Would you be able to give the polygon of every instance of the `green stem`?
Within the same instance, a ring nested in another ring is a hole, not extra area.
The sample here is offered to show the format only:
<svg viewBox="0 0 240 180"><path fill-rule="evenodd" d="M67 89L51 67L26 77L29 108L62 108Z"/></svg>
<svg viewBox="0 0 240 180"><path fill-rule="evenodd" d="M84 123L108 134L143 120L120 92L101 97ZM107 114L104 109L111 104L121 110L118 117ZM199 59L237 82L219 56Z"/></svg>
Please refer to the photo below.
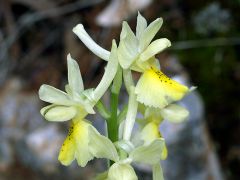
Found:
<svg viewBox="0 0 240 180"><path fill-rule="evenodd" d="M117 141L118 141L118 127L119 129L118 120L118 103L119 95L122 83L122 70L120 66L119 66L111 88L111 93L110 108L111 112L110 117L107 121L107 125L108 137L113 143ZM112 165L113 163L114 162L110 161L109 165Z"/></svg>
<svg viewBox="0 0 240 180"><path fill-rule="evenodd" d="M118 129L117 116L118 100L118 94L112 93L111 94L111 100L110 104L111 110L111 114L110 118L107 122L108 126L108 136L111 141L114 142L118 140Z"/></svg>

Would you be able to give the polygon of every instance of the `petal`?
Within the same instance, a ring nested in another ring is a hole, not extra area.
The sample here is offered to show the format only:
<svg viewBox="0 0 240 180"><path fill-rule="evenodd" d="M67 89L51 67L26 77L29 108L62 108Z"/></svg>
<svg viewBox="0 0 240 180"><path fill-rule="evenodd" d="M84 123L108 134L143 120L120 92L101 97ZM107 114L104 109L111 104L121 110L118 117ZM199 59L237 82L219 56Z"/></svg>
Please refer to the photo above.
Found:
<svg viewBox="0 0 240 180"><path fill-rule="evenodd" d="M152 166L153 177L153 180L164 180L163 173L160 163L158 163Z"/></svg>
<svg viewBox="0 0 240 180"><path fill-rule="evenodd" d="M77 111L75 107L69 106L71 107L65 106L52 106L52 107L45 109L41 109L42 113L46 120L51 121L58 121L60 122L69 120L75 117L77 113Z"/></svg>
<svg viewBox="0 0 240 180"><path fill-rule="evenodd" d="M108 62L103 76L100 82L96 88L95 87L94 94L94 98L95 102L99 102L98 101L104 94L107 90L114 78L116 74L118 67L117 50L117 46L115 40L113 40L112 45L111 54Z"/></svg>
<svg viewBox="0 0 240 180"><path fill-rule="evenodd" d="M129 156L132 160L136 162L148 164L152 165L157 163L160 162L161 158L161 153L163 150L165 142L163 138L159 138L155 140L150 144L148 145L144 145L137 148L131 152Z"/></svg>
<svg viewBox="0 0 240 180"><path fill-rule="evenodd" d="M139 13L141 12L138 12L137 20L136 33L136 37L139 39L144 31L147 27L147 22L145 18Z"/></svg>
<svg viewBox="0 0 240 180"><path fill-rule="evenodd" d="M140 40L139 44L139 48L140 52L144 50L150 43L161 27L163 22L162 18L159 18L157 19L150 24L144 31L139 39Z"/></svg>
<svg viewBox="0 0 240 180"><path fill-rule="evenodd" d="M168 106L160 110L162 111L160 111L161 115L165 118L163 119L169 120L169 121L174 123L178 123L182 122L187 119L189 115L189 111L186 109L176 104L172 104Z"/></svg>
<svg viewBox="0 0 240 180"><path fill-rule="evenodd" d="M107 180L137 180L137 177L134 170L131 165L127 164L115 163L110 167L108 174L108 176Z"/></svg>
<svg viewBox="0 0 240 180"><path fill-rule="evenodd" d="M79 67L77 62L73 59L72 58L70 54L67 55L68 72L68 78L69 86L72 91L70 91L74 94L75 93L79 93L83 91L84 89L83 83Z"/></svg>
<svg viewBox="0 0 240 180"><path fill-rule="evenodd" d="M145 145L147 145L151 143L158 138L160 138L160 135L158 127L160 125L154 122L151 122L146 125L145 126L142 130L141 133L141 138L144 142Z"/></svg>
<svg viewBox="0 0 240 180"><path fill-rule="evenodd" d="M58 159L61 163L61 164L66 166L70 165L75 158L75 151L76 151L75 147L75 143L72 138L71 139L68 135L64 142L60 150L60 152L58 158Z"/></svg>
<svg viewBox="0 0 240 180"><path fill-rule="evenodd" d="M90 50L96 55L102 59L108 61L110 54L110 52L104 49L97 44L93 40L88 34L85 30L82 24L79 24L73 28L73 31L80 39L88 48Z"/></svg>
<svg viewBox="0 0 240 180"><path fill-rule="evenodd" d="M147 47L143 53L141 53L140 58L139 56L140 61L146 61L157 54L162 51L168 47L172 46L171 45L171 42L167 39L165 38L161 38L163 39L159 39L154 41Z"/></svg>
<svg viewBox="0 0 240 180"><path fill-rule="evenodd" d="M86 166L87 162L94 158L93 157L92 155L89 151L88 142L89 144L88 127L91 125L83 120L78 119L72 122L68 135L63 144L58 158L60 162L64 165L70 165L72 161L76 158L79 165L79 166L83 167Z"/></svg>
<svg viewBox="0 0 240 180"><path fill-rule="evenodd" d="M89 147L90 151L95 157L100 158L104 158L109 159L116 162L117 161L119 160L118 154L116 149L113 143L106 137L101 135L93 126L89 126L89 139L90 139L89 143Z"/></svg>
<svg viewBox="0 0 240 180"><path fill-rule="evenodd" d="M150 106L158 108L162 108L166 106L171 103L171 102L180 100L188 91L187 87L169 78L159 70L152 68L150 69L145 71L144 73L139 80L136 86L135 92L137 95L137 100L142 103L148 106Z"/></svg>
<svg viewBox="0 0 240 180"><path fill-rule="evenodd" d="M47 102L59 105L72 105L73 103L69 98L67 94L64 92L51 86L47 85L45 85L45 84L41 86L39 90L39 98L44 101Z"/></svg>
<svg viewBox="0 0 240 180"><path fill-rule="evenodd" d="M75 122L72 127L72 137L74 140L76 148L76 153L75 155L78 165L82 167L86 166L87 162L93 159L93 155L91 153L89 149L89 132L88 132L90 124L87 122L83 120L78 120L80 121Z"/></svg>
<svg viewBox="0 0 240 180"><path fill-rule="evenodd" d="M46 112L50 109L57 106L58 105L51 104L53 105L49 105L44 107L40 110L41 115L44 116L45 116Z"/></svg>
<svg viewBox="0 0 240 180"><path fill-rule="evenodd" d="M122 29L120 36L120 41L118 49L118 56L119 62L122 68L125 69L129 68L130 66L138 56L138 42L136 37L129 26L126 22L123 22Z"/></svg>

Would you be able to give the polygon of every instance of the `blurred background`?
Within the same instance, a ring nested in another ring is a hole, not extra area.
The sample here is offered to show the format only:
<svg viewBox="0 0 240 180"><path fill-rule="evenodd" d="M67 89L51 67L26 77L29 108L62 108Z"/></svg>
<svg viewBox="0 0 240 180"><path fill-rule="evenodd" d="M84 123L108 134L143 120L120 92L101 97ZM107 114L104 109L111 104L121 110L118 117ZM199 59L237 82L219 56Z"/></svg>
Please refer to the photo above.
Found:
<svg viewBox="0 0 240 180"><path fill-rule="evenodd" d="M111 41L114 37L118 42L121 29L121 22L126 19L134 31L138 9L146 19L150 22L161 16L165 22L155 38L167 37L172 43L172 47L162 53L158 57L164 72L184 83L198 86L197 91L186 97L181 103L190 110L190 120L180 125L164 123L161 127L169 148L169 158L162 163L166 179L228 179L232 180L240 179L240 62L240 0L224 1L197 0L193 1L187 0L90 0L0 0L0 179L50 179L90 179L99 172L104 171L106 163L99 161L93 161L85 168L80 168L74 163L69 167L63 167L57 160L58 152L67 132L68 123L51 123L44 120L40 115L39 110L45 104L38 99L38 90L41 84L48 84L62 89L67 81L66 56L69 52L79 63L86 88L95 86L99 81L104 70L105 63L91 53L72 32L72 27L81 22L93 39L106 49L110 49ZM147 167L137 166L138 179L151 179L151 175ZM101 120L95 124L101 129L103 126ZM100 119L97 115L89 119Z"/></svg>

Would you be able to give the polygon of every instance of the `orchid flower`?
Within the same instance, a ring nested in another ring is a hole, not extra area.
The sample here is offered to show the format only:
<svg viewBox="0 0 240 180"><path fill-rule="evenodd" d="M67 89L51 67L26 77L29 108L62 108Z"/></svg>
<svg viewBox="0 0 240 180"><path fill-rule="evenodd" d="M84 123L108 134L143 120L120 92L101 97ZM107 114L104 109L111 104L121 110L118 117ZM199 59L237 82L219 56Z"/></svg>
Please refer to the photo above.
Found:
<svg viewBox="0 0 240 180"><path fill-rule="evenodd" d="M123 69L127 71L130 70L136 71L142 73L142 75L139 80L136 86L135 91L137 97L137 101L151 107L162 108L175 101L180 100L183 96L189 92L189 88L169 78L161 71L159 66L158 61L154 56L159 53L171 45L170 41L165 38L158 39L152 42L152 40L159 30L163 22L162 18L158 18L147 26L147 22L145 18L138 12L136 32L136 36L132 31L127 22L123 22L119 45L118 50L118 57L119 63ZM91 51L102 59L108 61L110 53L95 43L93 39L88 35L84 28L82 24L78 24L77 26L73 28L73 31L81 40Z"/></svg>
<svg viewBox="0 0 240 180"><path fill-rule="evenodd" d="M40 99L51 104L41 109L41 113L48 121L71 121L69 132L61 148L58 159L64 165L70 165L76 158L78 165L84 167L92 158L105 158L109 160L109 169L96 179L109 180L136 180L137 176L133 168L132 164L137 163L142 163L152 166L153 180L163 180L163 173L159 162L167 158L167 147L159 129L161 122L165 119L176 124L187 119L189 112L181 106L172 103L181 99L195 88L190 88L175 81L166 76L160 69L159 61L154 57L172 44L168 39L163 38L152 41L154 37L161 27L163 21L160 17L148 25L146 19L138 12L136 32L135 35L127 23L123 21L119 45L117 46L113 39L111 52L99 46L88 34L81 23L72 30L90 50L96 55L107 62L104 74L100 82L96 88L88 89L84 90L83 83L79 67L76 61L72 59L70 55L67 56L68 74L68 83L65 87L66 93L48 85L43 85L40 87L39 94ZM107 127L108 137L101 135L91 124L85 117L89 114L94 114L94 106L96 105L98 111L106 121ZM129 96L128 105L120 111L118 108L118 102L120 91L122 84L122 76ZM110 86L111 84L111 90L110 109L104 106L100 99ZM135 84L132 78L132 70L141 73L140 80ZM139 125L139 131L134 138L131 138L134 125L136 120ZM141 119L137 119L138 109L144 117Z"/></svg>
<svg viewBox="0 0 240 180"><path fill-rule="evenodd" d="M102 79L97 87L93 90L89 89L85 90L84 89L83 83L79 67L76 61L72 59L70 55L67 56L68 74L68 84L65 88L66 92L64 92L53 87L48 85L43 85L40 87L39 94L40 99L44 101L52 104L45 107L41 109L41 114L49 121L55 121L59 122L71 120L71 124L68 135L63 144L58 157L59 161L64 165L69 165L75 158L78 163L82 167L86 165L89 160L93 159L93 154L90 149L89 142L90 137L91 139L91 134L89 134L89 128L98 131L85 118L89 113L91 114L95 113L93 109L94 106L106 91L110 85L117 71L118 66L117 57L117 49L115 41L113 41L112 49L109 61L106 68Z"/></svg>
<svg viewBox="0 0 240 180"><path fill-rule="evenodd" d="M140 106L141 108L142 113L144 117L143 119L139 119L138 122L141 128L139 135L139 140L143 140L144 144L148 144L159 138L163 138L159 130L160 125L163 120L167 120L173 123L180 123L184 121L188 118L189 114L189 112L184 108L176 104L172 104L162 109L147 107L143 105ZM168 154L166 145L164 145L161 158L163 160L167 158L167 154Z"/></svg>
<svg viewBox="0 0 240 180"><path fill-rule="evenodd" d="M98 158L103 158L112 159L114 163L109 169L109 170L101 175L101 178L96 179L113 180L137 180L137 177L130 163L143 163L152 166L153 172L153 180L162 180L163 177L160 165L161 155L164 148L165 143L163 138L158 138L148 144L142 144L138 146L134 146L130 141L120 141L114 144L106 137L101 135L96 131L92 129L89 129L89 133L91 134L90 142L90 146L92 149L93 155ZM117 152L119 151L123 151L127 154L127 158L122 158Z"/></svg>

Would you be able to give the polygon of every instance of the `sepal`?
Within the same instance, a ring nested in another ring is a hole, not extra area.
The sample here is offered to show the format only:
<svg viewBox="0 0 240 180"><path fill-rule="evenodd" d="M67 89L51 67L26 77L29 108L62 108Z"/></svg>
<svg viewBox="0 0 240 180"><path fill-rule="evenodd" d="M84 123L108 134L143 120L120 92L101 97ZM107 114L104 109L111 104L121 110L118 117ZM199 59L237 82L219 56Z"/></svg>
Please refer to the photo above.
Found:
<svg viewBox="0 0 240 180"><path fill-rule="evenodd" d="M173 123L180 123L187 119L189 115L189 111L186 109L176 104L171 104L166 107L162 109L161 110L160 112L163 118Z"/></svg>
<svg viewBox="0 0 240 180"><path fill-rule="evenodd" d="M161 156L165 143L164 139L162 138L158 138L148 145L144 145L139 147L135 149L130 153L129 158L136 162L148 164L152 165L157 163L160 162L161 158Z"/></svg>
<svg viewBox="0 0 240 180"><path fill-rule="evenodd" d="M138 12L137 21L136 32L136 36L138 39L138 41L144 31L147 27L147 22L145 18L139 13L141 12Z"/></svg>
<svg viewBox="0 0 240 180"><path fill-rule="evenodd" d="M161 27L163 22L163 19L161 18L157 18L156 20L149 24L149 25L144 31L139 39L140 40L139 43L139 50L142 51L147 47L150 43Z"/></svg>
<svg viewBox="0 0 240 180"><path fill-rule="evenodd" d="M82 78L80 70L77 62L73 59L72 58L70 54L68 54L67 57L68 76L69 88L70 88L72 93L81 93L84 89L83 81Z"/></svg>
<svg viewBox="0 0 240 180"><path fill-rule="evenodd" d="M123 22L122 29L120 36L120 41L118 49L118 56L119 62L122 68L127 70L137 57L138 55L138 41L136 37L129 26L126 22Z"/></svg>
<svg viewBox="0 0 240 180"><path fill-rule="evenodd" d="M39 98L43 101L54 104L63 105L72 105L73 103L67 94L64 92L51 86L44 84L40 86L39 93Z"/></svg>
<svg viewBox="0 0 240 180"><path fill-rule="evenodd" d="M158 39L154 41L141 53L140 58L139 56L140 61L146 61L152 57L159 53L168 47L172 46L171 45L171 42L167 39L165 38L161 38L163 39Z"/></svg>

